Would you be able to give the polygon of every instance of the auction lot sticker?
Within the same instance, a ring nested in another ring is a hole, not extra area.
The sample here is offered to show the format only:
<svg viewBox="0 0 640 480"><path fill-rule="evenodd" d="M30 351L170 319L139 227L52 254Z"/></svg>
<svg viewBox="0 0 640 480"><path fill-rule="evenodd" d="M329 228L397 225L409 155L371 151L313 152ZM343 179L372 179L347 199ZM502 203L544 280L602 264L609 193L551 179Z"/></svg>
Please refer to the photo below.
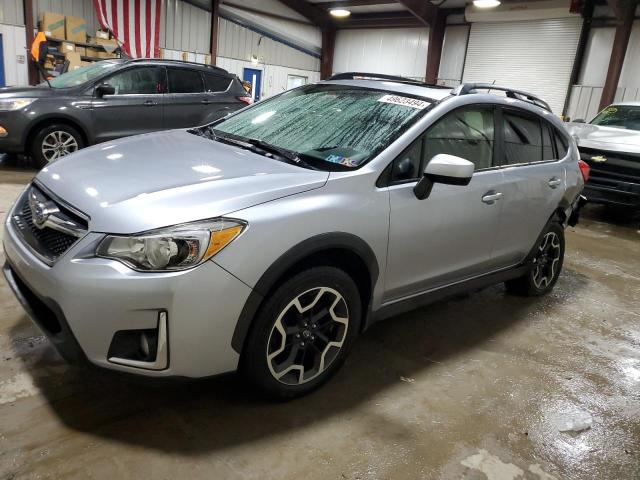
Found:
<svg viewBox="0 0 640 480"><path fill-rule="evenodd" d="M387 94L378 99L378 102L388 103L393 104L400 105L421 110L429 106L430 104L429 102L409 97L406 97L397 95Z"/></svg>

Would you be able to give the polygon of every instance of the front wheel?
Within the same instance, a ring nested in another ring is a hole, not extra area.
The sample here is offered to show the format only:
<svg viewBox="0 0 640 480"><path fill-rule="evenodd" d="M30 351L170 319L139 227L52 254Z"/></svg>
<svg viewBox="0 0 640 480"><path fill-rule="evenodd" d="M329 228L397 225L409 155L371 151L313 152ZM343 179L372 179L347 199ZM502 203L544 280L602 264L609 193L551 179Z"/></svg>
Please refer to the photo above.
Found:
<svg viewBox="0 0 640 480"><path fill-rule="evenodd" d="M523 276L505 283L507 290L511 293L527 296L540 296L545 294L552 290L559 277L563 263L565 247L564 229L558 223L552 223L544 232L538 242L534 250L534 255L532 261L532 269Z"/></svg>
<svg viewBox="0 0 640 480"><path fill-rule="evenodd" d="M82 137L76 129L66 124L55 124L46 126L37 132L33 138L33 143L31 147L31 154L35 164L39 168L43 168L49 163L78 150L84 147L84 142Z"/></svg>
<svg viewBox="0 0 640 480"><path fill-rule="evenodd" d="M361 307L359 291L352 279L342 270L332 267L315 267L300 273L286 281L267 299L257 316L244 348L240 367L242 372L254 386L269 397L283 399L304 395L321 385L335 373L343 362L359 331L361 318Z"/></svg>

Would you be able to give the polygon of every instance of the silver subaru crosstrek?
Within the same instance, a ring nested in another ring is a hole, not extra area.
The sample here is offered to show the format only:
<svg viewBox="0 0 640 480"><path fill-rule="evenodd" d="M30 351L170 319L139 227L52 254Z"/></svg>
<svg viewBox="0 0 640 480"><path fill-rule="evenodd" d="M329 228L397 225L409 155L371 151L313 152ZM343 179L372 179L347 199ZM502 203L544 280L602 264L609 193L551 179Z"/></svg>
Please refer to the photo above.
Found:
<svg viewBox="0 0 640 480"><path fill-rule="evenodd" d="M274 397L292 397L311 391L337 371L358 335L374 322L459 292L505 281L509 291L525 295L542 295L552 289L560 273L564 255L564 227L577 221L584 181L576 145L543 101L527 93L485 85L464 84L453 91L394 77L366 74L342 74L325 81L288 91L203 127L154 133L100 144L64 158L44 168L17 201L5 223L6 279L25 308L65 359L152 377L204 377L239 369L260 390ZM504 95L479 92L489 88Z"/></svg>

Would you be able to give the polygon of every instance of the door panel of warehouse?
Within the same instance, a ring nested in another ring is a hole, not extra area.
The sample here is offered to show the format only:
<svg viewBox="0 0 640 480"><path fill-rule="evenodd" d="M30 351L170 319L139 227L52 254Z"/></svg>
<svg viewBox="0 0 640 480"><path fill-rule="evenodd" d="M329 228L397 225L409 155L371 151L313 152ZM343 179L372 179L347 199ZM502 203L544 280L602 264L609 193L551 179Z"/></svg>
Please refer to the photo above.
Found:
<svg viewBox="0 0 640 480"><path fill-rule="evenodd" d="M106 141L125 136L147 133L152 131L161 130L163 126L163 97L164 69L160 67L135 66L119 72L105 79L103 83L113 86L116 94L99 97L95 93L92 102L92 113L95 143Z"/></svg>
<svg viewBox="0 0 640 480"><path fill-rule="evenodd" d="M529 91L542 97L550 104L554 113L561 115L568 90L582 26L582 18L576 17L510 22L488 22L472 23L471 28L463 75L463 82L484 82Z"/></svg>
<svg viewBox="0 0 640 480"><path fill-rule="evenodd" d="M167 68L168 88L165 95L164 124L167 129L192 127L204 124L207 112L210 108L209 95L205 94L203 78L199 70L187 68Z"/></svg>

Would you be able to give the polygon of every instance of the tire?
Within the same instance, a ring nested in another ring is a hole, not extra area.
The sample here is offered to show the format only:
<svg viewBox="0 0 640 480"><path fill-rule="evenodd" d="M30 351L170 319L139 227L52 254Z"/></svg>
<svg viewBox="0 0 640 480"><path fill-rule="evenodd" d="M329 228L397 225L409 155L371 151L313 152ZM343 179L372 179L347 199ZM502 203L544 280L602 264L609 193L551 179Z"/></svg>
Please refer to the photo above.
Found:
<svg viewBox="0 0 640 480"><path fill-rule="evenodd" d="M85 146L82 135L74 128L66 124L52 124L44 127L35 133L30 150L33 161L38 168L43 168L49 163L78 150Z"/></svg>
<svg viewBox="0 0 640 480"><path fill-rule="evenodd" d="M552 223L545 230L538 241L534 249L533 268L524 275L516 279L505 282L506 288L509 293L525 296L541 296L551 291L554 287L558 279L561 272L564 258L565 244L564 229L557 223Z"/></svg>
<svg viewBox="0 0 640 480"><path fill-rule="evenodd" d="M360 330L362 312L360 294L354 281L343 271L334 267L323 266L311 268L292 277L281 284L262 306L255 319L242 352L240 371L257 390L269 398L283 400L308 394L333 376L343 363Z"/></svg>

